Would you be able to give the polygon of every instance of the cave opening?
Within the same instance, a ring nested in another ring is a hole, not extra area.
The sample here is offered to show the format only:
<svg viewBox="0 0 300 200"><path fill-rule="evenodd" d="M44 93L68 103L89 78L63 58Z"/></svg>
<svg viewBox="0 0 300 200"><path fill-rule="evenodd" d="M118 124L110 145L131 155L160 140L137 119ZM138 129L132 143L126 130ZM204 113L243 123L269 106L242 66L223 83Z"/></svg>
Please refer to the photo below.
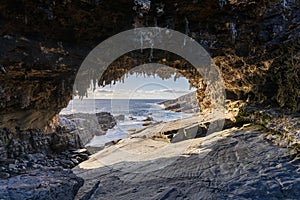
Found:
<svg viewBox="0 0 300 200"><path fill-rule="evenodd" d="M66 108L60 112L61 125L65 125L66 121L73 121L81 133L81 140L86 147L92 152L100 150L98 148L104 146L109 142L121 139L141 129L158 123L181 119L191 116L201 110L196 96L196 89L184 75L180 73L178 69L163 64L149 63L133 67L129 71L118 78L112 77L118 81L113 81L109 84L105 83L102 86L99 81L90 80L89 88L86 91L87 96L82 98L78 95L75 95ZM117 71L125 68L113 68L111 65L99 80L103 77L110 77L106 74L112 72L111 68ZM150 73L148 71L156 72L160 75Z"/></svg>
<svg viewBox="0 0 300 200"><path fill-rule="evenodd" d="M68 120L75 122L74 127L78 127L82 133L78 133L85 146L104 147L107 142L116 141L138 132L142 129L156 124L188 118L188 123L198 123L204 119L221 119L220 123L216 123L207 127L207 134L221 129L224 119L224 106L225 94L220 73L205 49L194 40L181 33L155 27L157 28L136 29L123 32L108 39L94 48L85 59L78 70L74 84L73 93L74 97L70 105L62 112L70 111L69 115L61 116L60 121L63 127ZM131 88L121 88L126 83L131 84ZM167 82L168 78L175 80L172 84ZM163 129L159 128L155 133L159 133ZM196 117L192 120L188 117ZM185 80L183 84L181 78ZM187 89L192 89L191 93ZM178 86L175 86L177 80Z"/></svg>
<svg viewBox="0 0 300 200"><path fill-rule="evenodd" d="M149 64L144 64L134 67L120 77L113 77L112 82L106 78L101 85L101 81L103 77L114 76L116 71L120 70L124 70L124 68L114 68L113 74L107 75L107 73L111 73L113 71L107 70L99 80L91 80L89 88L87 89L85 98L80 98L80 95L75 95L66 108L60 112L64 114L75 112L92 113L103 111L118 113L119 109L114 107L114 102L127 101L127 103L136 100L142 100L146 101L148 100L160 102L168 100L173 100L173 101L182 96L189 97L184 101L189 101L189 110L193 109L198 112L200 109L198 104L196 105L197 100L196 95L196 89L191 82L175 68L169 67L166 65L154 63L147 63ZM99 100L109 101L111 105L109 107L104 104L102 109L100 105L96 105L95 101ZM180 104L177 108L168 108L175 112L181 112ZM185 102L185 107L187 106L187 102ZM188 108L181 108L186 110Z"/></svg>

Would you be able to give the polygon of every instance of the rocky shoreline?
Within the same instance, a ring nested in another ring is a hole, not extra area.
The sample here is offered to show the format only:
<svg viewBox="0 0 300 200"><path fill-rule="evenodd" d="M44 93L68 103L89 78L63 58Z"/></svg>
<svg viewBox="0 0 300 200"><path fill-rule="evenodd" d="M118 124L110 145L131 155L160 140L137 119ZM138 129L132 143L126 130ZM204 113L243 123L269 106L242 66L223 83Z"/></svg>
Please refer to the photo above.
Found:
<svg viewBox="0 0 300 200"><path fill-rule="evenodd" d="M82 147L86 145L94 136L105 135L108 129L112 129L117 123L116 119L109 113L107 112L101 112L99 113L92 114L84 113L76 113L69 115L60 115L60 125L65 132L68 132L73 134L78 135Z"/></svg>
<svg viewBox="0 0 300 200"><path fill-rule="evenodd" d="M268 198L279 199L285 198L290 199L296 199L300 197L300 169L299 150L300 116L281 109L263 109L259 107L246 106L240 102L235 101L226 103L227 113L225 118L223 131L208 133L209 126L215 124L219 119L209 119L204 112L201 117L195 115L184 119L154 124L133 133L130 137L108 146L94 154L87 160L72 169L75 174L85 181L74 199L134 199L143 194L145 199L197 199L250 198L264 199ZM179 154L173 153L183 149ZM198 130L192 135L194 129ZM125 153L131 151L132 155Z"/></svg>
<svg viewBox="0 0 300 200"><path fill-rule="evenodd" d="M48 135L39 130L20 131L14 132L7 129L1 129L0 140L1 147L0 158L0 199L73 199L78 190L83 185L83 179L75 176L70 169L76 166L80 163L88 159L90 154L87 149L82 148L91 137L96 134L104 134L107 129L113 127L117 121L108 113L98 113L94 115L84 114L79 114L72 116L60 116L60 126L56 128L56 132ZM14 139L20 135L22 136L18 140Z"/></svg>
<svg viewBox="0 0 300 200"><path fill-rule="evenodd" d="M110 113L65 115L60 117L60 126L55 134L50 136L44 135L35 130L28 132L20 132L23 136L19 143L12 139L15 133L2 129L1 142L6 144L6 150L1 153L3 159L0 160L0 196L6 199L42 199L46 198L55 199L61 196L62 191L67 191L65 199L101 199L107 185L107 180L111 178L110 172L121 179L126 175L121 171L106 171L106 165L98 166L101 159L106 158L102 154L118 158L122 156L125 160L117 160L107 165L113 165L112 169L122 167L126 159L126 155L116 155L108 153L112 149L121 149L128 145L133 146L125 151L139 152L139 148L144 146L143 151L150 145L155 149L157 144L165 146L164 151L168 152L169 144L181 145L187 143L196 143L201 146L204 140L209 143L217 137L220 142L215 142L209 147L219 149L228 138L221 136L229 134L229 138L237 139L242 143L247 141L249 146L255 145L252 138L257 136L256 142L270 141L270 155L276 151L285 152L272 161L277 166L288 165L293 175L289 175L281 171L278 176L289 176L295 183L286 187L293 191L298 190L297 186L299 172L300 116L278 109L262 109L258 107L250 107L238 102L228 102L227 107L227 112L224 123L224 131L208 134L209 126L218 124L218 119L210 121L207 114L203 113L201 117L197 115L169 122L164 122L153 124L134 132L130 137L96 150L96 154L90 156L89 152L85 149L80 149L95 135L104 134L107 129L113 128L117 123ZM189 197L194 195L188 192L184 195L182 189L178 189L179 181L184 177L180 176L175 178L171 177L172 181L165 184L171 184L173 189L162 191L157 187L158 196L149 196L145 199L165 198L170 195L175 198L178 194L181 199L185 195ZM140 178L134 178L132 188L137 188L137 184L144 184L140 192L126 192L120 196L120 194L110 195L102 198L115 199L133 198L142 191L147 194L156 187L148 190L146 183L140 182ZM183 153L174 157L184 156L188 159L195 154L202 159L209 159L194 146L193 154ZM299 197L298 193L279 192L273 187L268 189L274 192L279 197ZM156 164L161 167L163 171L155 171L158 176L173 165L180 166L176 158L172 165ZM211 196L220 197L219 194L213 195L208 187L204 187L205 192L201 192L202 197L207 198ZM157 162L162 162L159 154L148 157L153 165ZM125 166L129 167L141 165L141 170L146 162L140 160ZM123 190L124 185L113 181L110 185ZM150 180L159 183L166 182L159 177ZM285 188L284 184L279 179L275 179L281 188ZM225 142L229 150L235 142ZM146 175L138 169L137 177ZM198 174L190 169L183 173ZM233 149L244 155L244 149L239 150ZM226 180L219 179L220 185L224 184ZM263 187L265 181L261 183L254 183L261 185L256 187ZM214 177L204 177L214 182ZM258 197L264 197L266 193L260 193ZM184 190L190 190L190 186L186 185ZM227 174L231 170L219 172ZM196 167L199 163L190 163ZM39 187L40 183L44 185L48 187ZM172 170L179 170L180 167L176 167ZM104 186L103 192L99 187ZM32 185L25 184L32 181ZM259 167L254 164L250 167ZM40 145L38 149L33 146ZM235 153L228 150L229 154ZM254 158L249 158L255 163ZM263 151L262 145L259 150ZM135 174L134 170L129 172ZM249 132L254 136L249 136ZM238 180L235 184L240 184ZM96 175L100 172L101 176ZM162 161L167 163L170 161Z"/></svg>
<svg viewBox="0 0 300 200"><path fill-rule="evenodd" d="M169 100L161 102L158 104L163 106L165 110L170 110L175 112L194 113L201 111L200 110L200 106L199 106L196 94L196 92L192 92L192 93L187 94L173 100Z"/></svg>
<svg viewBox="0 0 300 200"><path fill-rule="evenodd" d="M249 112L242 121L238 115L234 126L225 127L225 130L209 134L205 134L194 139L187 138L174 142L167 136L171 132L176 136L181 130L195 125L195 116L185 122L179 123L172 122L150 126L112 146L106 148L91 156L89 160L82 163L73 169L74 173L85 180L84 185L80 189L75 199L134 199L143 195L143 199L226 199L230 198L241 199L298 199L300 195L300 169L299 152L289 146L286 139L277 133L284 131L279 124L275 125L278 121L285 122L290 122L289 127L293 133L299 133L299 118L292 114L289 119L286 115L277 115L273 124L273 130L259 123L245 119L254 119L253 113ZM255 113L268 113L265 109L261 111L257 108ZM275 109L268 112L278 113ZM300 140L296 138L295 142L299 144ZM256 120L264 120L261 116Z"/></svg>

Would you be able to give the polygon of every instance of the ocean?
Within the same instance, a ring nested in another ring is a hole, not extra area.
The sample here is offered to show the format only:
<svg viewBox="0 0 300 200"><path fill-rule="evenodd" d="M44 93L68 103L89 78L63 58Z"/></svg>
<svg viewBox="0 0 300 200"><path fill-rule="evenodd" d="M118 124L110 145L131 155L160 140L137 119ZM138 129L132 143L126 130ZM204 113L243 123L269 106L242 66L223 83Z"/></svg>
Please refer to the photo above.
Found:
<svg viewBox="0 0 300 200"><path fill-rule="evenodd" d="M76 100L71 100L69 104L66 108L61 111L61 114L87 113L91 114L101 112L108 112L115 116L125 115L125 121L130 117L141 119L150 115L152 116L155 121L168 121L182 118L190 115L181 113L164 110L162 106L157 103L161 102L166 101L161 99L129 99L131 100L123 99L82 99L84 100L74 99Z"/></svg>
<svg viewBox="0 0 300 200"><path fill-rule="evenodd" d="M163 106L159 105L158 103L166 100L158 99L85 99L81 100L77 99L73 99L66 108L62 110L60 114L65 115L69 114L84 113L88 113L92 114L100 112L108 112L117 118L117 125L112 129L107 131L106 135L97 136L96 135L88 145L89 146L95 146L97 147L102 146L106 143L115 140L121 139L128 136L131 130L143 127L144 121L148 116L153 120L149 121L153 123L158 122L164 122L179 119L181 119L192 115L189 114L164 110Z"/></svg>

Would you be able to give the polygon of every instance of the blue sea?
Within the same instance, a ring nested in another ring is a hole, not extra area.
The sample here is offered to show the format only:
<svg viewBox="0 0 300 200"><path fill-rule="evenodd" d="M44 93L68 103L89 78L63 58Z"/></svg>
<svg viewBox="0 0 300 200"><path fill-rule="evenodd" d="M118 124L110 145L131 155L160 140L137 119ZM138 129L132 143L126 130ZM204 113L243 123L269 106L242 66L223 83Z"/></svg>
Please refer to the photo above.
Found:
<svg viewBox="0 0 300 200"><path fill-rule="evenodd" d="M74 99L69 103L68 107L62 110L61 114L87 113L91 114L101 112L109 112L115 116L121 115L125 115L125 118L131 117L141 119L150 115L157 121L168 121L181 118L189 115L181 113L164 110L162 106L157 103L162 102L167 100L160 99L114 99L84 99L82 100L78 99Z"/></svg>
<svg viewBox="0 0 300 200"><path fill-rule="evenodd" d="M160 122L164 122L184 118L189 116L192 114L188 114L164 110L163 106L158 104L159 102L166 101L161 99L84 99L82 100L78 99L74 99L69 103L68 107L62 110L60 114L90 113L91 114L102 112L107 112L111 113L114 117L118 118L118 116L121 118L120 115L124 116L124 120L120 119L117 120L117 126L112 130L108 130L105 136L95 136L89 145L92 146L102 146L106 143L110 141L123 138L129 135L131 130L143 127L144 121L148 116L152 118L151 123Z"/></svg>

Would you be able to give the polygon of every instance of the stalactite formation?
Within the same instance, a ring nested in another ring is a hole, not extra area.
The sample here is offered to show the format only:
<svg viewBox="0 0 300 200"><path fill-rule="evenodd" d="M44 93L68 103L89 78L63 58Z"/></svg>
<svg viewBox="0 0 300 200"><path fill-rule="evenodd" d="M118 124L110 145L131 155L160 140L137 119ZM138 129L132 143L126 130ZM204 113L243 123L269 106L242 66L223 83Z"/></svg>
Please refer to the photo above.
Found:
<svg viewBox="0 0 300 200"><path fill-rule="evenodd" d="M256 1L207 0L197 1L133 1L118 0L114 1L64 1L60 3L49 1L29 1L3 0L0 6L0 128L6 127L13 130L17 128L25 129L36 128L44 129L49 126L50 121L66 106L72 97L73 85L77 72L83 60L94 47L109 37L126 30L136 27L156 26L169 28L185 33L201 44L210 54L214 62L219 68L224 81L227 97L233 99L247 100L254 103L285 108L295 111L300 111L299 66L300 17L299 1L290 1L274 0L266 2L262 0ZM128 53L115 61L101 77L96 76L94 71L87 72L88 84L84 83L78 88L78 95L86 96L86 90L90 85L91 80L101 86L113 84L117 81L123 81L127 73L134 73L129 70L143 63L158 62L175 68L178 72L176 78L181 74L189 80L190 86L198 87L198 98L201 102L208 90L200 90L206 86L201 77L195 74L184 59L172 54L151 48ZM169 78L173 75L164 71L146 71L137 73L143 73L147 76L159 76L163 78Z"/></svg>

